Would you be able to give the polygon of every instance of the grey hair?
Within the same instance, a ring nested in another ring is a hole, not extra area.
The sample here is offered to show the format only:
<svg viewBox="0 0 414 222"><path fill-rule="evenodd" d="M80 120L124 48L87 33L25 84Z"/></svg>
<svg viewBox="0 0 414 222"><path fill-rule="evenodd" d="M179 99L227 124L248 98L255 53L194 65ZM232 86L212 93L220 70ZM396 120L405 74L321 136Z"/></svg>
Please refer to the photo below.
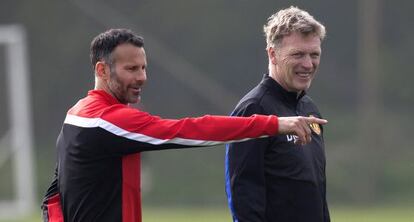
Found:
<svg viewBox="0 0 414 222"><path fill-rule="evenodd" d="M274 14L268 18L267 22L264 26L264 31L266 39L267 48L272 47L279 45L284 37L289 35L294 32L298 32L306 35L311 34L315 34L319 37L321 41L325 38L326 32L325 27L312 16L307 12L291 5L289 8L283 9Z"/></svg>

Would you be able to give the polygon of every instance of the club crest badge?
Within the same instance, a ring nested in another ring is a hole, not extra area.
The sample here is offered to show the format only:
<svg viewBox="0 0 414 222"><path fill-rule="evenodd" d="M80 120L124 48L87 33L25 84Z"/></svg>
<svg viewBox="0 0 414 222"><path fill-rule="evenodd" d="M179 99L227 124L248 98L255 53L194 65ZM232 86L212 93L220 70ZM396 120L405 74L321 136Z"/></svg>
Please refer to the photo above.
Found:
<svg viewBox="0 0 414 222"><path fill-rule="evenodd" d="M321 129L319 124L315 123L312 123L309 125L313 132L314 132L318 135L321 135ZM314 117L316 116L310 115L310 117Z"/></svg>

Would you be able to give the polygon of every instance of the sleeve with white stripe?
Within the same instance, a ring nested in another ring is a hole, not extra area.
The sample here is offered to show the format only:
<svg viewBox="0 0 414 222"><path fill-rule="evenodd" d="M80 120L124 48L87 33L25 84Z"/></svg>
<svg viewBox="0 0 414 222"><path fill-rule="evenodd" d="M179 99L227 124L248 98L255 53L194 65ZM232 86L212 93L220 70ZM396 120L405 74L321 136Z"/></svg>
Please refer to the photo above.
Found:
<svg viewBox="0 0 414 222"><path fill-rule="evenodd" d="M98 117L93 118L81 117L74 115L68 114L64 123L81 127L88 128L98 127L118 136L142 143L146 143L154 145L152 149L164 149L159 146L168 145L168 148L178 148L182 146L211 146L226 143L244 141L249 139L274 135L278 132L278 120L276 116L272 116L254 115L250 117L233 117L208 115L194 118L172 119L163 119L157 116L154 116L136 109L125 107L121 107L116 109L110 109ZM171 146L172 145L177 145L177 147Z"/></svg>

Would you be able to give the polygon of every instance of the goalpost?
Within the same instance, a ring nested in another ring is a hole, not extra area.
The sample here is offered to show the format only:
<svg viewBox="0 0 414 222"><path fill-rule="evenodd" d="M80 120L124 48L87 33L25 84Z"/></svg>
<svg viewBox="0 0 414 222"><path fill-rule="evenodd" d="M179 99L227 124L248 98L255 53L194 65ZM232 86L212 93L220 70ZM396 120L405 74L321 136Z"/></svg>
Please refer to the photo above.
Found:
<svg viewBox="0 0 414 222"><path fill-rule="evenodd" d="M8 96L7 103L9 104L1 109L7 109L9 124L9 129L4 135L0 135L0 168L6 159L11 161L12 175L13 178L1 178L2 181L12 180L13 185L13 196L12 200L0 200L0 217L13 217L25 215L33 212L35 204L35 186L36 184L34 176L33 146L32 123L32 111L29 96L30 89L28 71L26 39L25 29L19 25L5 25L0 27L0 44L4 46L5 52L5 63L6 65L2 71L6 74L1 81L5 81L5 85Z"/></svg>

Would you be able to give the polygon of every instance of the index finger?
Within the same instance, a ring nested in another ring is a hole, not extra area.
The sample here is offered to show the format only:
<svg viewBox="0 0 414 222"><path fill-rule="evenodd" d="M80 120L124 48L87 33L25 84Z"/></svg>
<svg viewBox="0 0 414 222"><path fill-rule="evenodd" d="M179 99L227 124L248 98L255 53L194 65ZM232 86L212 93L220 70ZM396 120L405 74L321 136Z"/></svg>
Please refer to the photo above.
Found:
<svg viewBox="0 0 414 222"><path fill-rule="evenodd" d="M328 123L328 121L324 119L313 117L306 117L306 120L305 121L309 124L315 123L320 124L322 124L323 125Z"/></svg>

